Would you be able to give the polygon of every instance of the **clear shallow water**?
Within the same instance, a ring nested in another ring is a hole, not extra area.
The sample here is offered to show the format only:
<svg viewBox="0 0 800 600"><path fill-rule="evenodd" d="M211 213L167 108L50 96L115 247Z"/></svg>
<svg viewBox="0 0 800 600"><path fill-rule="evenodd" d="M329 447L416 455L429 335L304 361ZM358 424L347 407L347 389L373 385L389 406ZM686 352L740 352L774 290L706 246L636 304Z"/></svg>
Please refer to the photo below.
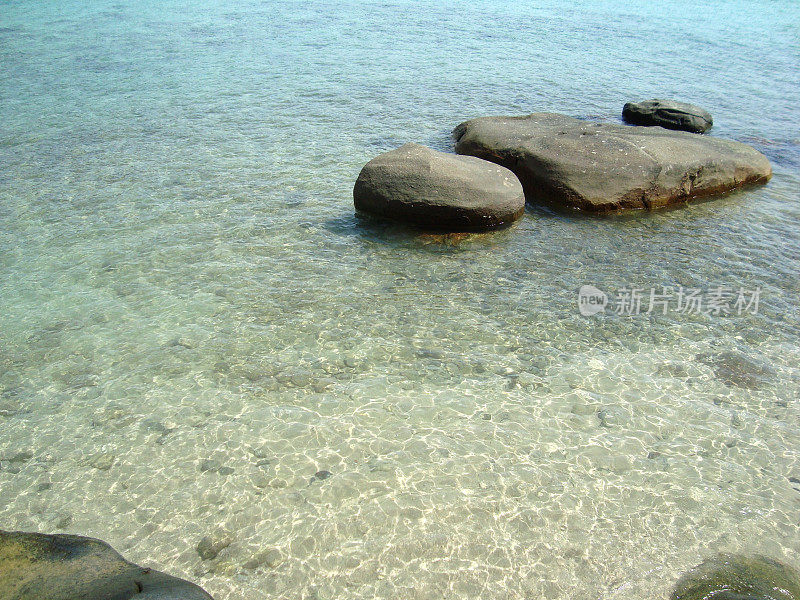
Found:
<svg viewBox="0 0 800 600"><path fill-rule="evenodd" d="M692 3L668 2L638 10L601 2L509 7L496 3L72 3L3 2L0 13L0 528L79 533L104 538L132 560L196 580L218 598L664 598L678 573L715 551L763 552L796 565L800 548L799 267L798 6L790 2L727 2L708 5L700 20ZM713 134L749 142L770 156L776 174L768 186L675 211L602 219L565 217L532 207L516 226L491 234L439 238L353 216L351 184L368 158L410 140L448 150L451 127L472 116L553 110L584 118L616 119L624 101L658 95L697 102L715 114ZM588 282L610 292L627 285L762 288L758 315L579 316L576 290ZM215 560L201 561L194 547L219 529L234 540Z"/></svg>

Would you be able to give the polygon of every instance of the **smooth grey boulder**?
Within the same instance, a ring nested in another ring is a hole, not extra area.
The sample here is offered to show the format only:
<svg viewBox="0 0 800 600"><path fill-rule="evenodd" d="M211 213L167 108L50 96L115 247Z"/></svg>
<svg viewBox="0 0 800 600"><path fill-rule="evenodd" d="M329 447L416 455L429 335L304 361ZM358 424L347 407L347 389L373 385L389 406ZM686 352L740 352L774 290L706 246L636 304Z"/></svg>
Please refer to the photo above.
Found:
<svg viewBox="0 0 800 600"><path fill-rule="evenodd" d="M800 600L800 575L796 570L773 559L761 556L745 556L729 554L720 554L706 560L683 575L676 584L670 600Z"/></svg>
<svg viewBox="0 0 800 600"><path fill-rule="evenodd" d="M713 120L711 114L707 111L695 105L668 100L654 99L635 103L630 102L623 105L622 118L629 124L647 126L659 126L669 129L686 131L694 133L704 133L713 126Z"/></svg>
<svg viewBox="0 0 800 600"><path fill-rule="evenodd" d="M524 213L525 201L522 187L515 174L505 168L478 158L461 156L436 151L421 145L410 143L397 149L380 155L368 162L360 172L353 190L355 208L359 211L381 217L386 217L428 229L455 231L491 229L509 223L519 218Z"/></svg>
<svg viewBox="0 0 800 600"><path fill-rule="evenodd" d="M493 161L512 170L522 183L528 202L549 204L557 208L596 212L657 208L680 203L696 198L724 193L746 185L768 182L773 172L766 157L752 147L733 141L658 128L633 127L617 124L587 122L555 113L535 113L526 116L477 118L461 124L454 131L456 152Z"/></svg>
<svg viewBox="0 0 800 600"><path fill-rule="evenodd" d="M148 568L143 568L126 561L106 543L96 539L72 535L50 535L31 533L0 531L0 600L127 600L133 598L144 600L213 600L211 596L196 585Z"/></svg>

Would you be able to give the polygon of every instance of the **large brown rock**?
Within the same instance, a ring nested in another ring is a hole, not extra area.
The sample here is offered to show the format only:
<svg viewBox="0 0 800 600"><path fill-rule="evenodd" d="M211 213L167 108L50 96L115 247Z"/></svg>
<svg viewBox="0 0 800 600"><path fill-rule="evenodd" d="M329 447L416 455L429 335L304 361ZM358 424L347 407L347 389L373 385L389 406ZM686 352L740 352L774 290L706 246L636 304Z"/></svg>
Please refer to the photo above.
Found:
<svg viewBox="0 0 800 600"><path fill-rule="evenodd" d="M594 212L654 208L681 203L695 198L723 193L746 185L768 182L773 172L765 156L749 146L733 141L655 127L633 127L616 124L588 122L553 113L535 113L527 116L477 118L461 124L454 131L457 153L490 160L511 169L522 182L528 202L549 204L562 208Z"/></svg>
<svg viewBox="0 0 800 600"><path fill-rule="evenodd" d="M522 187L515 174L498 165L479 159L440 152L417 144L409 143L395 150L379 155L364 166L355 184L353 192L355 208L359 211L404 222L427 229L454 231L488 229L512 222L524 213L525 199Z"/></svg>
<svg viewBox="0 0 800 600"><path fill-rule="evenodd" d="M126 561L106 543L96 539L70 535L50 535L31 533L0 531L0 600L127 600L132 598L143 600L213 600L211 596L195 585L157 571L141 567Z"/></svg>

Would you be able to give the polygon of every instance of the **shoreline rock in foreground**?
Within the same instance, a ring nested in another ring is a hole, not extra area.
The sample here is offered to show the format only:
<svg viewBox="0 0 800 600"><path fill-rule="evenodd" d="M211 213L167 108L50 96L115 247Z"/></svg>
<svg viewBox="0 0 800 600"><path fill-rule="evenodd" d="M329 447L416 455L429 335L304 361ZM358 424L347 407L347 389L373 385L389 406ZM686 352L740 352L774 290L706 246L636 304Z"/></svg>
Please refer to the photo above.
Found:
<svg viewBox="0 0 800 600"><path fill-rule="evenodd" d="M211 596L196 585L151 569L140 567L127 561L108 544L96 539L72 535L49 535L34 533L0 531L0 600L126 600L130 598L145 600L213 600Z"/></svg>
<svg viewBox="0 0 800 600"><path fill-rule="evenodd" d="M588 122L553 113L536 113L525 116L477 118L463 123L454 129L457 153L491 160L512 170L522 182L528 202L549 204L557 208L596 212L657 208L680 203L696 198L720 194L751 184L766 183L772 175L772 169L766 157L752 147L734 141L651 127L633 127L617 124Z"/></svg>
<svg viewBox="0 0 800 600"><path fill-rule="evenodd" d="M525 205L523 189L514 173L496 164L477 158L439 152L417 144L409 143L395 150L379 155L364 166L355 184L353 192L355 208L359 211L381 217L389 218L427 229L452 231L485 230L508 224L522 216Z"/></svg>
<svg viewBox="0 0 800 600"><path fill-rule="evenodd" d="M622 113L623 118L628 124L644 126L659 126L669 129L686 131L694 133L704 133L713 126L713 120L711 114L700 107L691 104L667 100L654 99L635 103L629 102L624 105Z"/></svg>
<svg viewBox="0 0 800 600"><path fill-rule="evenodd" d="M745 556L729 554L719 554L704 561L684 574L678 581L671 596L671 600L800 600L800 574L792 568L777 561L763 556Z"/></svg>

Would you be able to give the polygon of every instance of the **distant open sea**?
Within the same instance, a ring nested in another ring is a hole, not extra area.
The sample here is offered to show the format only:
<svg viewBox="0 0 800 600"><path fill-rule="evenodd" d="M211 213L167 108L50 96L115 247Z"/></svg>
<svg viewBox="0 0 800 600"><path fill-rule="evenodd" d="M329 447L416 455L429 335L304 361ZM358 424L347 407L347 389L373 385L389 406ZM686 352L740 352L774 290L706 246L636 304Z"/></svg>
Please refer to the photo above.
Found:
<svg viewBox="0 0 800 600"><path fill-rule="evenodd" d="M642 600L666 598L678 574L718 551L761 553L800 567L800 68L800 3L790 0L617 2L605 1L233 2L0 0L0 528L75 533L105 539L130 560L196 581L219 600L458 599ZM409 140L451 151L451 129L470 117L552 111L592 120L619 121L623 103L655 96L691 102L711 110L715 124L710 134L752 144L771 159L775 175L770 184L676 210L600 218L562 215L534 206L511 228L480 235L436 236L355 216L351 188L364 162ZM719 314L677 309L646 311L650 291L665 286L758 293L758 307ZM634 287L644 290L641 314L580 315L576 294L587 283L610 295ZM202 560L195 549L201 537L228 535L232 543L212 560Z"/></svg>

